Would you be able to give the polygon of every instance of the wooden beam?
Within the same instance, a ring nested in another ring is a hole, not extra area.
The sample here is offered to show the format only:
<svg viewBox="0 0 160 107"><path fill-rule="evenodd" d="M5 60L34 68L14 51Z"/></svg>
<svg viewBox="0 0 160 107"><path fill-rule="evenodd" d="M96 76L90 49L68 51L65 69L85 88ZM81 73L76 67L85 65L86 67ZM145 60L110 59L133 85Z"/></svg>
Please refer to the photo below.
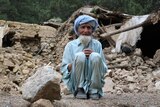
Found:
<svg viewBox="0 0 160 107"><path fill-rule="evenodd" d="M150 23L150 21L145 21L141 23L127 28L117 30L113 32L109 33L104 33L99 36L105 39L107 39L107 38L116 34L124 32L135 29L139 27L145 26L146 25Z"/></svg>

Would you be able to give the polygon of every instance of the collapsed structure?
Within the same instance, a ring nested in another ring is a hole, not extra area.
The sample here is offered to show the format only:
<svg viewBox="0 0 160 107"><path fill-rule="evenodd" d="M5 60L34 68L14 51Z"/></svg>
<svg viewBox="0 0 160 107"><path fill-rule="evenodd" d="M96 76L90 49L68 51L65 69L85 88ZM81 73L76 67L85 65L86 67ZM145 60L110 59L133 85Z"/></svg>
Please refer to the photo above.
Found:
<svg viewBox="0 0 160 107"><path fill-rule="evenodd" d="M143 56L148 56L146 57L154 58L153 57L155 53L160 47L159 42L158 44L160 29L159 31L160 21L160 11L146 15L136 16L125 14L120 13L112 11L109 11L97 6L93 6L95 7L83 7L78 10L72 14L72 15L59 29L57 34L58 36L56 37L61 37L61 42L66 40L67 38L68 40L68 36L71 36L70 32L72 31L72 27L74 22L74 20L78 15L82 14L86 14L90 15L94 17L98 20L100 26L96 33L94 34L95 38L99 39L99 40L102 44L103 48L111 46L116 48L112 51L114 52L118 52L119 53L123 51L124 52L130 52L136 48L134 47L140 48L142 51Z"/></svg>
<svg viewBox="0 0 160 107"><path fill-rule="evenodd" d="M56 33L54 35L57 37L53 39L58 43L54 46L54 50L52 48L52 52L55 54L54 60L56 64L60 63L62 54L64 47L69 40L75 38L73 28L74 19L81 14L85 14L90 15L98 20L100 26L94 34L94 37L98 39L102 44L103 48L111 46L113 48L112 52L116 52L119 53L124 52L128 53L132 52L135 48L136 47L141 49L142 51L143 56L148 56L146 57L154 58L153 57L155 53L160 47L159 42L158 44L160 30L159 32L160 20L160 11L146 15L136 16L121 13L113 11L106 10L100 7L96 6L86 6L79 9L72 14L70 18L63 23L59 24L55 24L50 22L45 22L44 25L53 27L57 29ZM24 35L23 37L15 36L20 34L16 33L11 24L8 26L10 27L4 26L1 27L1 30L6 30L1 32L0 40L0 47L10 47L14 45L15 41L19 40L20 37L21 39L21 43L26 42ZM30 40L28 40L38 44L36 48L43 48L46 41L47 40L42 40L43 38L40 34L36 34L36 32L32 32L30 36L31 36ZM42 52L43 50L39 49L38 51L38 49L36 50L38 54ZM33 48L32 52L35 52L34 54L36 54L35 50ZM9 30L7 31L8 28L10 28L10 32ZM23 46L27 48L25 44ZM52 38L50 35L48 37ZM54 52L53 51L56 51L56 53ZM25 34L26 30L24 33ZM43 43L40 42L42 41ZM60 46L58 45L61 44Z"/></svg>

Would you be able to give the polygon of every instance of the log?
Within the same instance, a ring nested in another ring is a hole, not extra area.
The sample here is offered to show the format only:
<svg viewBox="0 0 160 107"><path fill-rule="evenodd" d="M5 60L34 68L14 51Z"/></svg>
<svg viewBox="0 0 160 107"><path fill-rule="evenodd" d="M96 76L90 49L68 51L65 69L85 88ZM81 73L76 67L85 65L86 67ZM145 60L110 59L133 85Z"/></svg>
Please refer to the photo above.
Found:
<svg viewBox="0 0 160 107"><path fill-rule="evenodd" d="M113 32L109 33L104 33L100 35L101 38L106 39L109 37L119 33L125 32L131 30L136 29L136 28L144 26L150 23L151 22L147 20L139 24L126 28L117 30Z"/></svg>

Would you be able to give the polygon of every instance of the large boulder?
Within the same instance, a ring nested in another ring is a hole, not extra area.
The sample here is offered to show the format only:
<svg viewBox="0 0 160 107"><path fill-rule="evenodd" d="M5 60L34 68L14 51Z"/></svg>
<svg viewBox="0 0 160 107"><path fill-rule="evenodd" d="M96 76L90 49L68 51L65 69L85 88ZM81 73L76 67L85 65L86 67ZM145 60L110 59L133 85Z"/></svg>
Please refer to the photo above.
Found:
<svg viewBox="0 0 160 107"><path fill-rule="evenodd" d="M35 74L28 78L22 86L22 95L24 99L28 101L33 102L40 99L47 99L51 101L56 100L60 100L61 98L60 91L60 87L61 75L57 72L52 69L52 67L48 66L44 66L39 68L38 69Z"/></svg>

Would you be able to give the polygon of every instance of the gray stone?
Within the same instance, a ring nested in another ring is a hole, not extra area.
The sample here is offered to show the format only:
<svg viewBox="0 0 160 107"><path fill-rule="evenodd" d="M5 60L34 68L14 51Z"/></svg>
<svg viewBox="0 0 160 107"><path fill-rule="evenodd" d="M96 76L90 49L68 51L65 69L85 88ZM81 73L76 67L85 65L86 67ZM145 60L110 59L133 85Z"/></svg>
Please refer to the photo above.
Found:
<svg viewBox="0 0 160 107"><path fill-rule="evenodd" d="M158 49L155 54L153 58L153 60L156 64L157 63L159 62L160 64L160 49Z"/></svg>
<svg viewBox="0 0 160 107"><path fill-rule="evenodd" d="M155 84L155 88L158 90L160 90L160 81L157 81Z"/></svg>
<svg viewBox="0 0 160 107"><path fill-rule="evenodd" d="M61 98L60 91L60 87L61 75L57 72L52 69L52 67L48 66L43 66L45 67L40 67L36 72L35 74L28 78L22 86L22 94L23 98L31 102L33 102L37 100L42 98L43 99L55 100L55 99L58 100Z"/></svg>
<svg viewBox="0 0 160 107"><path fill-rule="evenodd" d="M105 79L105 83L103 89L104 92L113 92L113 89L115 85L113 81L112 82L112 78L108 77L106 78Z"/></svg>

